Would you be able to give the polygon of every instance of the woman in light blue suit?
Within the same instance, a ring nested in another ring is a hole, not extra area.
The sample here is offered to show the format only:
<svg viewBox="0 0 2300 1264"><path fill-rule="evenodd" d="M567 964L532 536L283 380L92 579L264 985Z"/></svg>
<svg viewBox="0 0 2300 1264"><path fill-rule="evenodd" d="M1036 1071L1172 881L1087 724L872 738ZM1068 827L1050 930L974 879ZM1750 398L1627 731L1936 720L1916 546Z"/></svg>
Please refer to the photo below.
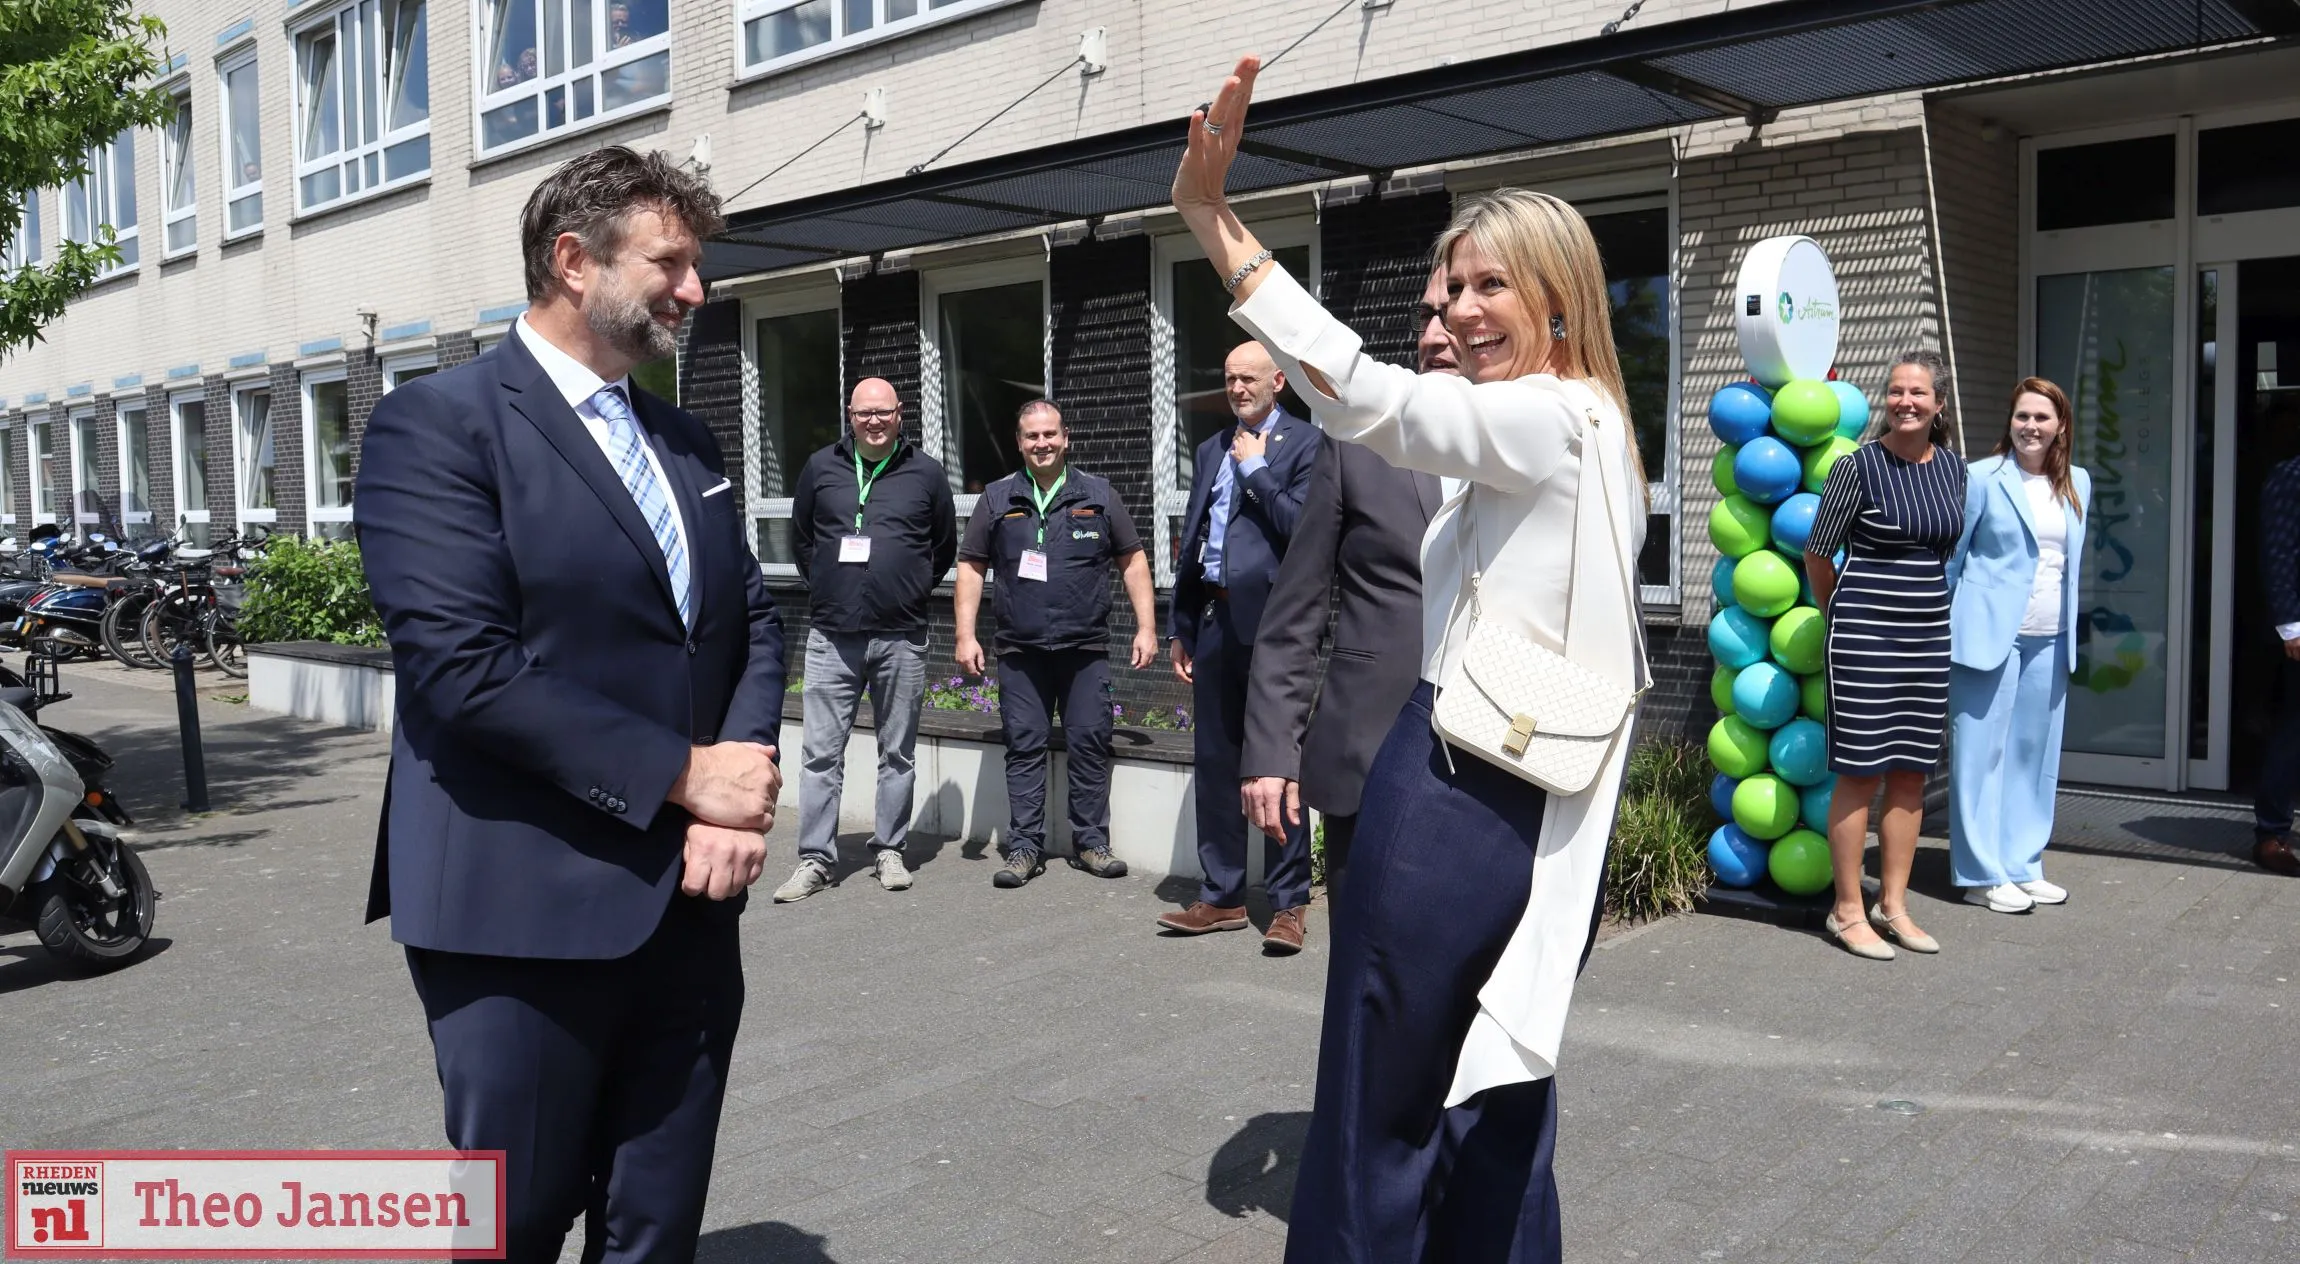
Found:
<svg viewBox="0 0 2300 1264"><path fill-rule="evenodd" d="M2067 891L2044 880L2040 862L2052 829L2068 682L2073 668L2085 513L2092 485L2088 472L2072 464L2071 412L2065 392L2045 379L2030 377L2015 389L2006 433L1992 455L1970 466L1962 537L1947 569L1951 585L1951 846L1953 875L1968 902L2011 914L2066 901Z"/></svg>

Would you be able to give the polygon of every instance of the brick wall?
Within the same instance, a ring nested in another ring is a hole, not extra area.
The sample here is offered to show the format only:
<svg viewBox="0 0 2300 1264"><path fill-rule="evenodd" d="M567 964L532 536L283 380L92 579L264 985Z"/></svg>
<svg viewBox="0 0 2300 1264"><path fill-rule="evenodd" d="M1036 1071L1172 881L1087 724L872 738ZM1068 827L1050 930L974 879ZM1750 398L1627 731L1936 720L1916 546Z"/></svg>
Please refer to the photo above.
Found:
<svg viewBox="0 0 2300 1264"><path fill-rule="evenodd" d="M117 413L117 399L107 398L97 401L88 439L92 439L96 484L92 489L79 487L79 462L74 462L75 509L90 503L87 493L93 491L93 511L99 521L79 526L80 532L99 531L118 537L125 534L121 518Z"/></svg>
<svg viewBox="0 0 2300 1264"><path fill-rule="evenodd" d="M684 345L678 359L679 404L705 422L718 443L732 486L728 493L741 509L745 492L743 468L743 386L741 344L741 304L738 299L707 303L692 313L683 328Z"/></svg>
<svg viewBox="0 0 2300 1264"><path fill-rule="evenodd" d="M301 534L305 529L305 472L303 454L303 408L299 374L292 364L273 365L270 372L271 400L270 420L276 464L274 478L277 519L272 528L277 532Z"/></svg>
<svg viewBox="0 0 2300 1264"><path fill-rule="evenodd" d="M384 393L381 360L372 349L363 348L349 355L346 368L347 427L352 474L357 475L367 421Z"/></svg>
<svg viewBox="0 0 2300 1264"><path fill-rule="evenodd" d="M219 536L238 523L232 434L235 424L232 384L221 375L206 378L206 405L203 424L207 495L212 531Z"/></svg>
<svg viewBox="0 0 2300 1264"><path fill-rule="evenodd" d="M847 391L864 378L879 377L891 382L902 401L905 437L913 443L924 442L919 404L921 362L918 322L920 295L917 274L908 272L874 273L847 283L841 299L842 383Z"/></svg>
<svg viewBox="0 0 2300 1264"><path fill-rule="evenodd" d="M1324 302L1329 311L1363 338L1366 354L1393 363L1412 366L1417 332L1411 325L1411 313L1427 286L1431 246L1452 215L1452 196L1439 192L1373 197L1327 209L1321 223L1321 279Z"/></svg>
<svg viewBox="0 0 2300 1264"><path fill-rule="evenodd" d="M1925 125L1940 256L1941 286L1956 393L1954 399L1968 453L1989 450L2001 434L2007 404L2018 375L2019 319L2019 151L2016 139L2000 129L1992 140L1978 117L1934 101L1926 106Z"/></svg>
<svg viewBox="0 0 2300 1264"><path fill-rule="evenodd" d="M475 359L478 354L477 342L471 332L463 331L440 336L436 344L439 363L442 371L456 367Z"/></svg>
<svg viewBox="0 0 2300 1264"><path fill-rule="evenodd" d="M147 386L144 398L147 419L146 432L146 457L148 464L152 518L151 531L160 536L176 531L178 520L174 491L174 440L175 420L166 385Z"/></svg>

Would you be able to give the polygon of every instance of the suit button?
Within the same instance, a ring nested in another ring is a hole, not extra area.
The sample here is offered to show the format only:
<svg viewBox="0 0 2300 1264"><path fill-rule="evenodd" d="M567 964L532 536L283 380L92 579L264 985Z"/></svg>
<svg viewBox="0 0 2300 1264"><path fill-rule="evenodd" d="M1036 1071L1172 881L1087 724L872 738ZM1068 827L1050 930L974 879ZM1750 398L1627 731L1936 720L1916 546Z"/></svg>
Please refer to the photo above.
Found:
<svg viewBox="0 0 2300 1264"><path fill-rule="evenodd" d="M697 654L698 648L695 642L691 639L686 642L685 648L687 653L691 656Z"/></svg>

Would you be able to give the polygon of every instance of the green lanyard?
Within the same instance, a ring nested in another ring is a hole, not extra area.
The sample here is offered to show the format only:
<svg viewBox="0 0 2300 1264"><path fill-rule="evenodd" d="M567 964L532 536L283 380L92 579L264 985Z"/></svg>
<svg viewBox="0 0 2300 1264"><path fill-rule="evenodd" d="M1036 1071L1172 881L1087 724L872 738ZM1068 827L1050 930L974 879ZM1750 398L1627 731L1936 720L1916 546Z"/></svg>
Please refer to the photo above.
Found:
<svg viewBox="0 0 2300 1264"><path fill-rule="evenodd" d="M1045 526L1048 510L1065 486L1067 479L1067 468L1051 487L1041 492L1035 480L1026 469L1024 476L1029 485L1039 516L1036 543L1042 547L1045 541Z"/></svg>
<svg viewBox="0 0 2300 1264"><path fill-rule="evenodd" d="M858 485L858 503L855 518L855 531L861 533L864 526L864 508L877 478L895 454L893 450L877 462L866 479L858 450L852 453Z"/></svg>

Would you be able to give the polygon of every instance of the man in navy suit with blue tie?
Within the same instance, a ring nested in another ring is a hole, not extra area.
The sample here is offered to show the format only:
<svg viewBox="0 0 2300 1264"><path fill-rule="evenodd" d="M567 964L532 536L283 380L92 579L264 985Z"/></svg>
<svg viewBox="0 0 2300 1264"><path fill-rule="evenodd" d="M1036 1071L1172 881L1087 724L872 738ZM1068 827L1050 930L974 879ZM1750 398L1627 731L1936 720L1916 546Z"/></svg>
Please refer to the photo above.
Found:
<svg viewBox="0 0 2300 1264"><path fill-rule="evenodd" d="M1322 435L1311 423L1287 414L1276 402L1285 377L1258 342L1235 348L1225 360L1225 394L1237 424L1198 445L1172 602L1172 657L1178 675L1193 686L1197 848L1204 879L1198 902L1158 918L1162 928L1183 934L1242 929L1249 925L1244 905L1247 825L1238 791L1253 643L1275 575L1299 520ZM1263 941L1274 954L1300 951L1311 878L1307 826L1297 820L1280 839L1265 839L1265 883L1275 915Z"/></svg>
<svg viewBox="0 0 2300 1264"><path fill-rule="evenodd" d="M742 531L721 451L701 421L630 386L632 367L671 354L684 316L703 301L699 244L721 225L718 196L663 157L612 146L571 160L533 190L520 225L529 309L497 347L471 364L398 387L380 402L367 426L355 499L366 572L394 654L397 713L368 917L390 916L430 1027L452 1146L506 1151L508 1259L553 1262L574 1219L584 1218L584 1260L690 1260L695 1253L726 1076L744 994L735 916L762 866L780 780L774 756L784 693L782 625Z"/></svg>

